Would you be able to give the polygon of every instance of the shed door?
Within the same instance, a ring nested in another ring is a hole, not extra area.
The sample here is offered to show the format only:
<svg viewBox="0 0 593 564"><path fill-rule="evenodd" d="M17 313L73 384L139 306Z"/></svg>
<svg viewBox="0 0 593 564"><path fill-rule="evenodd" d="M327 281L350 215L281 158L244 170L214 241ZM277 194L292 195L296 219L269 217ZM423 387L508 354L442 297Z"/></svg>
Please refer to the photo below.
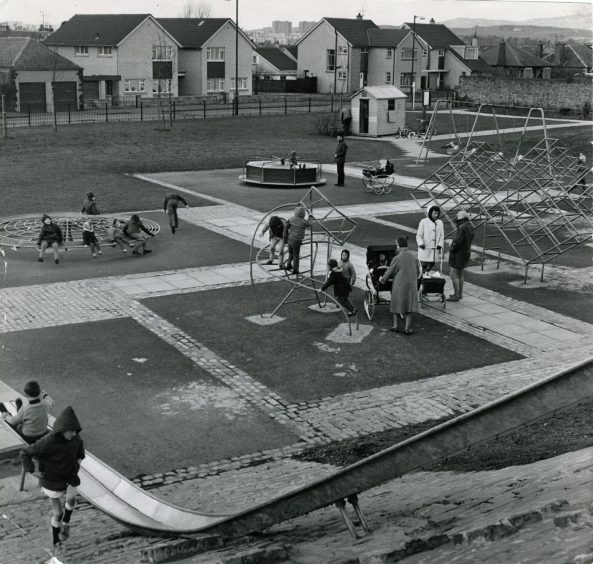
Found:
<svg viewBox="0 0 593 564"><path fill-rule="evenodd" d="M369 99L360 99L359 130L360 134L364 134L368 133L369 117Z"/></svg>
<svg viewBox="0 0 593 564"><path fill-rule="evenodd" d="M67 111L69 106L71 110L76 110L77 106L77 99L76 101L77 93L76 82L53 82L54 105L56 111Z"/></svg>
<svg viewBox="0 0 593 564"><path fill-rule="evenodd" d="M35 83L19 83L18 87L19 91L20 107L21 112L43 113L47 111L46 98L46 86L45 82L37 82Z"/></svg>

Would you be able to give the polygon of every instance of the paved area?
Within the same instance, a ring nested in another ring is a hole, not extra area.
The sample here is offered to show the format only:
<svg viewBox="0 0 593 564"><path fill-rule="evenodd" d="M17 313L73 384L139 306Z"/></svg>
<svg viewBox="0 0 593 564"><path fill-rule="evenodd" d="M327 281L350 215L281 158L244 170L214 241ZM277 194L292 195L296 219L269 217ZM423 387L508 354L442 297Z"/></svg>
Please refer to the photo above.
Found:
<svg viewBox="0 0 593 564"><path fill-rule="evenodd" d="M319 465L300 463L286 459L313 444L321 444L366 434L444 418L463 413L530 384L592 355L592 322L577 319L478 285L466 283L464 300L441 309L440 304L425 305L421 314L517 354L516 360L456 372L454 365L448 374L406 382L302 402L291 402L264 384L257 374L236 366L218 352L148 307L144 300L250 285L252 276L261 286L283 284L261 268L252 269L246 252L244 261L195 267L161 268L145 271L1 288L0 300L6 313L0 320L0 340L24 332L113 320L132 320L226 389L231 390L234 398L220 409L232 412L239 400L248 404L296 437L281 446L181 468L172 468L138 477L137 482L146 488L158 488L158 495L187 506L213 511L234 510L262 500L263 495L276 495L333 469ZM211 173L184 174L182 184L176 184L178 173L144 175L148 189L173 189L211 201L213 205L180 210L182 225L191 225L230 243L265 245L265 240L252 237L264 215L262 211L226 199L200 189ZM81 535L73 545L71 561L130 562L140 546L146 546L146 540L129 537L106 517L86 506L80 514ZM38 495L30 492L15 498L13 477L0 484L3 510L37 540L21 554L18 539L22 533L8 523L0 523L0 531L6 535L0 543L13 562L33 562L41 554L38 544L45 542L45 508L39 505ZM339 207L348 217L377 219L384 215L403 214L418 209L416 201L403 199L361 204L352 203ZM348 244L359 278L357 286L364 290L365 248ZM455 481L460 492L467 487L467 477L435 476L436 492ZM304 518L309 530L316 519L336 521L332 509ZM217 171L216 183L235 182L237 171ZM421 181L413 177L398 177L397 184L410 189ZM459 522L458 531L472 529L470 513ZM536 496L532 510L543 511L548 504ZM0 387L0 401L14 396L15 391ZM409 483L407 478L396 483L403 499ZM411 516L423 506L420 495L417 509L399 508ZM434 514L434 500L428 503L424 518ZM477 491L493 477L471 483ZM324 345L330 355L336 346L330 339ZM372 339L381 328L376 327L362 338ZM319 530L344 529L337 521L327 529ZM413 531L422 529L420 521L414 523ZM399 337L394 335L393 346L396 350ZM251 485L260 484L267 494Z"/></svg>

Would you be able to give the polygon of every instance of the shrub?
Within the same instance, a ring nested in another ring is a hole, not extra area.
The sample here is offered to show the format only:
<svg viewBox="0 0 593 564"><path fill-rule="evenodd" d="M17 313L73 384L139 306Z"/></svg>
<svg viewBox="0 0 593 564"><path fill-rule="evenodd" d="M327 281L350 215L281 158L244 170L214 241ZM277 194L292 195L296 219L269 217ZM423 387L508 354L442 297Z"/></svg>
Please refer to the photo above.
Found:
<svg viewBox="0 0 593 564"><path fill-rule="evenodd" d="M589 101L585 101L582 108L582 118L583 120L587 120L590 118L591 114L591 102Z"/></svg>
<svg viewBox="0 0 593 564"><path fill-rule="evenodd" d="M334 113L332 114L323 114L318 116L315 121L315 126L319 134L329 136L334 136L338 134L342 129L342 125L338 113Z"/></svg>
<svg viewBox="0 0 593 564"><path fill-rule="evenodd" d="M560 115L565 116L569 115L572 113L572 109L567 107L563 107L558 110L558 111Z"/></svg>

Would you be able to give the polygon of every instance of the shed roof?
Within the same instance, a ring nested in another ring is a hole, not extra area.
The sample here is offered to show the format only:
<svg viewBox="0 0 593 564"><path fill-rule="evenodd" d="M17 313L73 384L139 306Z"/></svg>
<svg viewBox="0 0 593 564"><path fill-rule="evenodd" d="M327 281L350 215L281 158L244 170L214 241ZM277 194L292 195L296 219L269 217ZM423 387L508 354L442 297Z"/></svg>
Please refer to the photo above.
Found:
<svg viewBox="0 0 593 564"><path fill-rule="evenodd" d="M74 70L79 71L81 67L61 56L55 53L50 49L33 38L27 37L6 37L0 39L0 68L12 67L20 71L55 71Z"/></svg>
<svg viewBox="0 0 593 564"><path fill-rule="evenodd" d="M89 46L93 45L110 46L116 46L147 18L152 18L151 14L75 14L71 19L65 22L53 33L46 38L44 43L48 45L61 46Z"/></svg>
<svg viewBox="0 0 593 564"><path fill-rule="evenodd" d="M256 49L257 54L263 58L280 71L297 71L297 62L286 54L280 49L276 47L260 47Z"/></svg>
<svg viewBox="0 0 593 564"><path fill-rule="evenodd" d="M431 23L427 24L418 23L414 24L409 22L405 24L409 29L415 29L416 35L428 44L432 49L443 49L453 45L463 45L466 43L462 40L447 27L442 24Z"/></svg>
<svg viewBox="0 0 593 564"><path fill-rule="evenodd" d="M396 87L392 85L383 85L379 86L367 86L360 89L356 92L349 98L353 98L362 95L363 92L367 94L370 97L378 99L407 98L407 95L400 90Z"/></svg>

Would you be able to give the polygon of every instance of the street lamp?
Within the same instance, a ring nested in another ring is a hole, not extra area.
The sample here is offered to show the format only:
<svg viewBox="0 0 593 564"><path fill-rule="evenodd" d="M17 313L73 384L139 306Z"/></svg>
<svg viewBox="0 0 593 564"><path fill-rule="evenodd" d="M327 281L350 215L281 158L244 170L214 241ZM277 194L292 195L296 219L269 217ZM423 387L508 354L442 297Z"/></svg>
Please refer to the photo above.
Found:
<svg viewBox="0 0 593 564"><path fill-rule="evenodd" d="M238 46L239 36L239 24L238 20L239 14L239 0L235 0L236 4L235 29L235 92L233 106L233 115L238 115L239 107L239 89L238 80L239 76L238 67L239 67L238 60L238 54L239 50Z"/></svg>
<svg viewBox="0 0 593 564"><path fill-rule="evenodd" d="M416 20L424 20L425 18L420 16L414 15L413 18L413 34L412 57L412 64L411 68L412 82L412 110L416 109L415 108L415 91L416 85L414 72L415 54L415 44L416 34L415 30Z"/></svg>

